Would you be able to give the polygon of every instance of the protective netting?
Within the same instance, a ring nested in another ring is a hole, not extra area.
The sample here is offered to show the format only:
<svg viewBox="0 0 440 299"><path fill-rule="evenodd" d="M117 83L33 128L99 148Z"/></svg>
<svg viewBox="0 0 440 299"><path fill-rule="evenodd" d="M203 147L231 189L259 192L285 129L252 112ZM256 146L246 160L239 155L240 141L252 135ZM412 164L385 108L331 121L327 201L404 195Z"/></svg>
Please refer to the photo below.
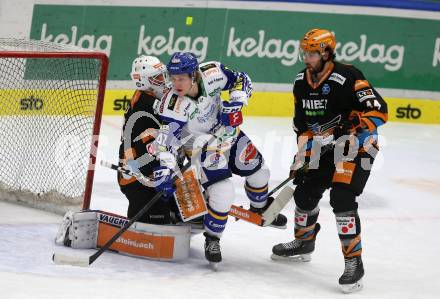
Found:
<svg viewBox="0 0 440 299"><path fill-rule="evenodd" d="M32 206L63 214L68 209L80 209L85 198L91 194L85 194L87 184L91 184L89 168L92 142L99 131L99 122L103 96L99 96L100 88L105 82L101 72L104 63L102 54L89 52L75 47L39 41L0 39L0 199L25 203ZM82 52L83 56L77 55Z"/></svg>

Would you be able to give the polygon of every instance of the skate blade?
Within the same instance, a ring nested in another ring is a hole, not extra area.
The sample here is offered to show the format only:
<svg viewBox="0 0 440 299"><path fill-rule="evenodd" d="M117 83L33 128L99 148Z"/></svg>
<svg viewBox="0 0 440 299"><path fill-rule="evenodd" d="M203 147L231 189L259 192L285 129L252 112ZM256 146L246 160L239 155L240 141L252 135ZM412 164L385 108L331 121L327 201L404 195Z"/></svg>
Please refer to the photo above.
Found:
<svg viewBox="0 0 440 299"><path fill-rule="evenodd" d="M281 226L276 226L271 224L267 226L272 227L278 229L286 229L287 227L287 225Z"/></svg>
<svg viewBox="0 0 440 299"><path fill-rule="evenodd" d="M311 254L307 254L291 256L281 256L274 254L272 254L271 257L272 260L277 261L297 262L310 262L311 260Z"/></svg>
<svg viewBox="0 0 440 299"><path fill-rule="evenodd" d="M363 285L362 280L360 280L353 284L340 285L341 289L341 291L345 294L347 294L359 291L363 288Z"/></svg>

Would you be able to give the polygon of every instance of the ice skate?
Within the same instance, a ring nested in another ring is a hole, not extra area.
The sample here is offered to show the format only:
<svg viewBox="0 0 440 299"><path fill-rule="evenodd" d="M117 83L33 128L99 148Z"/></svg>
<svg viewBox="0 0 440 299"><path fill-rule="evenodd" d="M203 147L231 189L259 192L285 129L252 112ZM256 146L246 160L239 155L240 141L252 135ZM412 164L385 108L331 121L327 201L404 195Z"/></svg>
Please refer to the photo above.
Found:
<svg viewBox="0 0 440 299"><path fill-rule="evenodd" d="M274 260L288 261L297 262L307 262L311 261L311 254L315 248L315 244L316 236L320 229L319 223L316 223L314 230L314 237L310 240L306 240L296 239L290 242L286 243L281 243L274 246L272 250L273 254L271 255L271 259Z"/></svg>
<svg viewBox="0 0 440 299"><path fill-rule="evenodd" d="M343 293L350 293L354 292L359 291L363 288L362 278L364 275L364 270L362 261L361 256L355 256L357 257L344 258L345 264L345 269L343 274L339 279L339 284Z"/></svg>
<svg viewBox="0 0 440 299"><path fill-rule="evenodd" d="M204 244L205 252L205 257L208 261L212 269L216 271L218 267L218 265L222 260L222 258L220 248L220 239L217 237L208 235L205 231L204 235L205 237L205 246Z"/></svg>

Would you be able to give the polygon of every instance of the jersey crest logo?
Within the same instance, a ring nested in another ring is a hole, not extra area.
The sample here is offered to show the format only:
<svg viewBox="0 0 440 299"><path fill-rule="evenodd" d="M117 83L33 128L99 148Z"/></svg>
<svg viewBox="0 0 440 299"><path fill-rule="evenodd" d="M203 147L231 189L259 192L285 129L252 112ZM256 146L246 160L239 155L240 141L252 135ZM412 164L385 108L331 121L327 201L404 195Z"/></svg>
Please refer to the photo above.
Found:
<svg viewBox="0 0 440 299"><path fill-rule="evenodd" d="M178 97L178 95L174 94L170 99L170 100L167 107L168 109L173 111L176 105Z"/></svg>
<svg viewBox="0 0 440 299"><path fill-rule="evenodd" d="M204 72L212 68L214 68L217 66L213 63L211 63L204 65L200 66L200 70L203 72Z"/></svg>
<svg viewBox="0 0 440 299"><path fill-rule="evenodd" d="M328 85L327 83L323 85L322 90L322 94L325 95L329 94L330 92L330 88L329 83Z"/></svg>

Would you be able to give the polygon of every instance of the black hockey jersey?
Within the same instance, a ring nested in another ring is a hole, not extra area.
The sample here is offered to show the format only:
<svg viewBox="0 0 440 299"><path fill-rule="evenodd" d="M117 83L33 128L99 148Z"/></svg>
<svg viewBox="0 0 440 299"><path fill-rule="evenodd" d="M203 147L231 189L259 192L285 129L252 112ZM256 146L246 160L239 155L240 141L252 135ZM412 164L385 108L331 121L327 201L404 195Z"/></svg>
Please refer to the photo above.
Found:
<svg viewBox="0 0 440 299"><path fill-rule="evenodd" d="M358 137L361 145L368 136L377 136L377 127L383 124L387 121L387 104L379 94L365 78L361 71L351 65L347 65L336 62L331 62L326 64L324 71L324 75L319 82L313 82L309 70L305 69L296 76L294 83L293 92L295 100L295 113L293 122L294 128L298 135L306 135L308 136L319 135L341 124L345 121L354 113L358 113L360 117L362 126L364 130Z"/></svg>
<svg viewBox="0 0 440 299"><path fill-rule="evenodd" d="M156 130L160 127L159 117L156 113L156 109L159 105L160 101L150 94L137 90L134 94L124 115L124 123L121 138L121 144L119 148L119 165L123 166L130 159L137 159L145 155L151 158L147 152L147 144L153 141L156 134ZM153 168L160 166L158 160L153 160L140 168L140 170L144 176L151 176ZM129 184L137 180L134 178L126 179L120 174L118 174L118 183L122 186Z"/></svg>

